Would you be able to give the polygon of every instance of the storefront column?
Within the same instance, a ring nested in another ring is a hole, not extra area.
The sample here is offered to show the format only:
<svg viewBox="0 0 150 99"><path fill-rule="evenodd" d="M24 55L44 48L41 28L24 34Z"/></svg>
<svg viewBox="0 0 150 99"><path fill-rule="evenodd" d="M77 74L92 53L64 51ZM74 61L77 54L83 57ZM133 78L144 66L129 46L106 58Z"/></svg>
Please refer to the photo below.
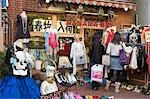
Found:
<svg viewBox="0 0 150 99"><path fill-rule="evenodd" d="M2 6L2 0L0 0L0 51L3 51L4 49L4 35L2 25L2 10L1 12Z"/></svg>
<svg viewBox="0 0 150 99"><path fill-rule="evenodd" d="M57 16L56 15L52 15L52 26L55 28L57 28Z"/></svg>
<svg viewBox="0 0 150 99"><path fill-rule="evenodd" d="M139 21L139 24L144 25L149 25L150 23L150 10L149 12L150 6L150 0L137 0L137 11L139 15L138 17Z"/></svg>

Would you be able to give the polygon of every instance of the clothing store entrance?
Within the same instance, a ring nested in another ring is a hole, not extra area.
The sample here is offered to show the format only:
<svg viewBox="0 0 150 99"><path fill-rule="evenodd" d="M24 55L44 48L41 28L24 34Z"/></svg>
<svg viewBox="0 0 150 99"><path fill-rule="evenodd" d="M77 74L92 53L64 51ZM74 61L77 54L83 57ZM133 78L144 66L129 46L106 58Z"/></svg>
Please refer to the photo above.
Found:
<svg viewBox="0 0 150 99"><path fill-rule="evenodd" d="M89 29L89 28L84 29L84 43L85 43L86 53L87 54L87 63L89 64L90 63L90 58L89 59L90 51L92 46L92 39L94 34L96 33L96 31L104 31L104 29ZM89 66L89 65L88 65Z"/></svg>

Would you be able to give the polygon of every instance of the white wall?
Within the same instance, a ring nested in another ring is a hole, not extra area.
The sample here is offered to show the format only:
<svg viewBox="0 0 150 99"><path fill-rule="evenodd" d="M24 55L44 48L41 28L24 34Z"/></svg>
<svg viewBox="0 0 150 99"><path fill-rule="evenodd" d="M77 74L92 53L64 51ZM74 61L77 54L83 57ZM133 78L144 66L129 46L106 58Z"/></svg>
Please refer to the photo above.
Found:
<svg viewBox="0 0 150 99"><path fill-rule="evenodd" d="M144 25L149 25L150 23L150 0L137 0L137 11L139 14L139 24Z"/></svg>

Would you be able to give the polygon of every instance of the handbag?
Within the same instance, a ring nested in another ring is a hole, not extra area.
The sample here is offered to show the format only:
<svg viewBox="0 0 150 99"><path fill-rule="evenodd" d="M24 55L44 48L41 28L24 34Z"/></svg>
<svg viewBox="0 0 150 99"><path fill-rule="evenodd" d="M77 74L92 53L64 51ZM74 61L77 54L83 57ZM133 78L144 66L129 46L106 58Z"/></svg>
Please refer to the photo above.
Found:
<svg viewBox="0 0 150 99"><path fill-rule="evenodd" d="M110 55L105 54L105 55L102 56L102 65L109 66L110 66Z"/></svg>
<svg viewBox="0 0 150 99"><path fill-rule="evenodd" d="M123 65L128 65L129 63L129 57L127 57L126 53L122 45L122 48L119 52L119 60L122 66Z"/></svg>
<svg viewBox="0 0 150 99"><path fill-rule="evenodd" d="M126 52L125 53L124 49L121 49L119 52L119 57L121 65L128 65L129 63L129 57L127 57Z"/></svg>

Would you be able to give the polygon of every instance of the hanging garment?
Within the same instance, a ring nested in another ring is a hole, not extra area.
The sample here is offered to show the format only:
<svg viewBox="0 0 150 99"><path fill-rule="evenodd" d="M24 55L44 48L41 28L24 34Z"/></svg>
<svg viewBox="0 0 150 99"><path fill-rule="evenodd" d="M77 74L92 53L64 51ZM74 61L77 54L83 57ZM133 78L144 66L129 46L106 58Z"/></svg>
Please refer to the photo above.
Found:
<svg viewBox="0 0 150 99"><path fill-rule="evenodd" d="M76 74L77 66L79 64L83 64L85 69L86 68L87 68L86 52L85 47L83 42L73 42L71 46L70 58L74 59L73 60L72 65L73 63L73 74Z"/></svg>
<svg viewBox="0 0 150 99"><path fill-rule="evenodd" d="M58 42L57 31L56 29L50 29L49 34L50 32L49 37L49 44L52 48L56 48L58 46Z"/></svg>
<svg viewBox="0 0 150 99"><path fill-rule="evenodd" d="M45 42L45 51L48 52L49 50L49 32L48 30L47 32L48 28L44 34Z"/></svg>
<svg viewBox="0 0 150 99"><path fill-rule="evenodd" d="M108 34L106 42L106 47L110 41L111 42L114 36L114 32L107 32Z"/></svg>
<svg viewBox="0 0 150 99"><path fill-rule="evenodd" d="M145 51L144 47L140 46L138 46L137 53L137 59L138 69L141 70L143 69L144 65L144 61Z"/></svg>
<svg viewBox="0 0 150 99"><path fill-rule="evenodd" d="M52 32L50 34L49 40L49 44L52 48L56 48L58 44L56 40L56 34Z"/></svg>
<svg viewBox="0 0 150 99"><path fill-rule="evenodd" d="M124 42L128 42L128 38L127 40L128 36L128 31L122 31L124 32L120 32L121 37L121 41Z"/></svg>
<svg viewBox="0 0 150 99"><path fill-rule="evenodd" d="M5 9L9 6L8 0L2 0L2 8Z"/></svg>
<svg viewBox="0 0 150 99"><path fill-rule="evenodd" d="M102 42L101 43L105 46L106 45L107 37L108 35L106 31L104 32L103 33L102 38Z"/></svg>
<svg viewBox="0 0 150 99"><path fill-rule="evenodd" d="M40 97L40 91L38 86L35 81L31 78L27 77L21 77L11 76L8 76L4 77L0 83L0 99L9 99L7 98L11 99L9 98L14 99L39 99Z"/></svg>
<svg viewBox="0 0 150 99"><path fill-rule="evenodd" d="M149 54L146 61L148 65L148 72L150 75L150 54Z"/></svg>
<svg viewBox="0 0 150 99"><path fill-rule="evenodd" d="M129 66L130 69L137 69L138 68L137 65L137 47L134 47L133 50L131 57L130 63Z"/></svg>
<svg viewBox="0 0 150 99"><path fill-rule="evenodd" d="M63 42L59 42L59 46L60 46L58 54L62 56L69 56L70 54L71 47L71 43L69 42L65 42L61 41Z"/></svg>
<svg viewBox="0 0 150 99"><path fill-rule="evenodd" d="M23 38L30 38L29 25L30 20L28 16L26 17L28 18L23 18L19 15L17 15L17 27L18 29L16 35L16 39Z"/></svg>

